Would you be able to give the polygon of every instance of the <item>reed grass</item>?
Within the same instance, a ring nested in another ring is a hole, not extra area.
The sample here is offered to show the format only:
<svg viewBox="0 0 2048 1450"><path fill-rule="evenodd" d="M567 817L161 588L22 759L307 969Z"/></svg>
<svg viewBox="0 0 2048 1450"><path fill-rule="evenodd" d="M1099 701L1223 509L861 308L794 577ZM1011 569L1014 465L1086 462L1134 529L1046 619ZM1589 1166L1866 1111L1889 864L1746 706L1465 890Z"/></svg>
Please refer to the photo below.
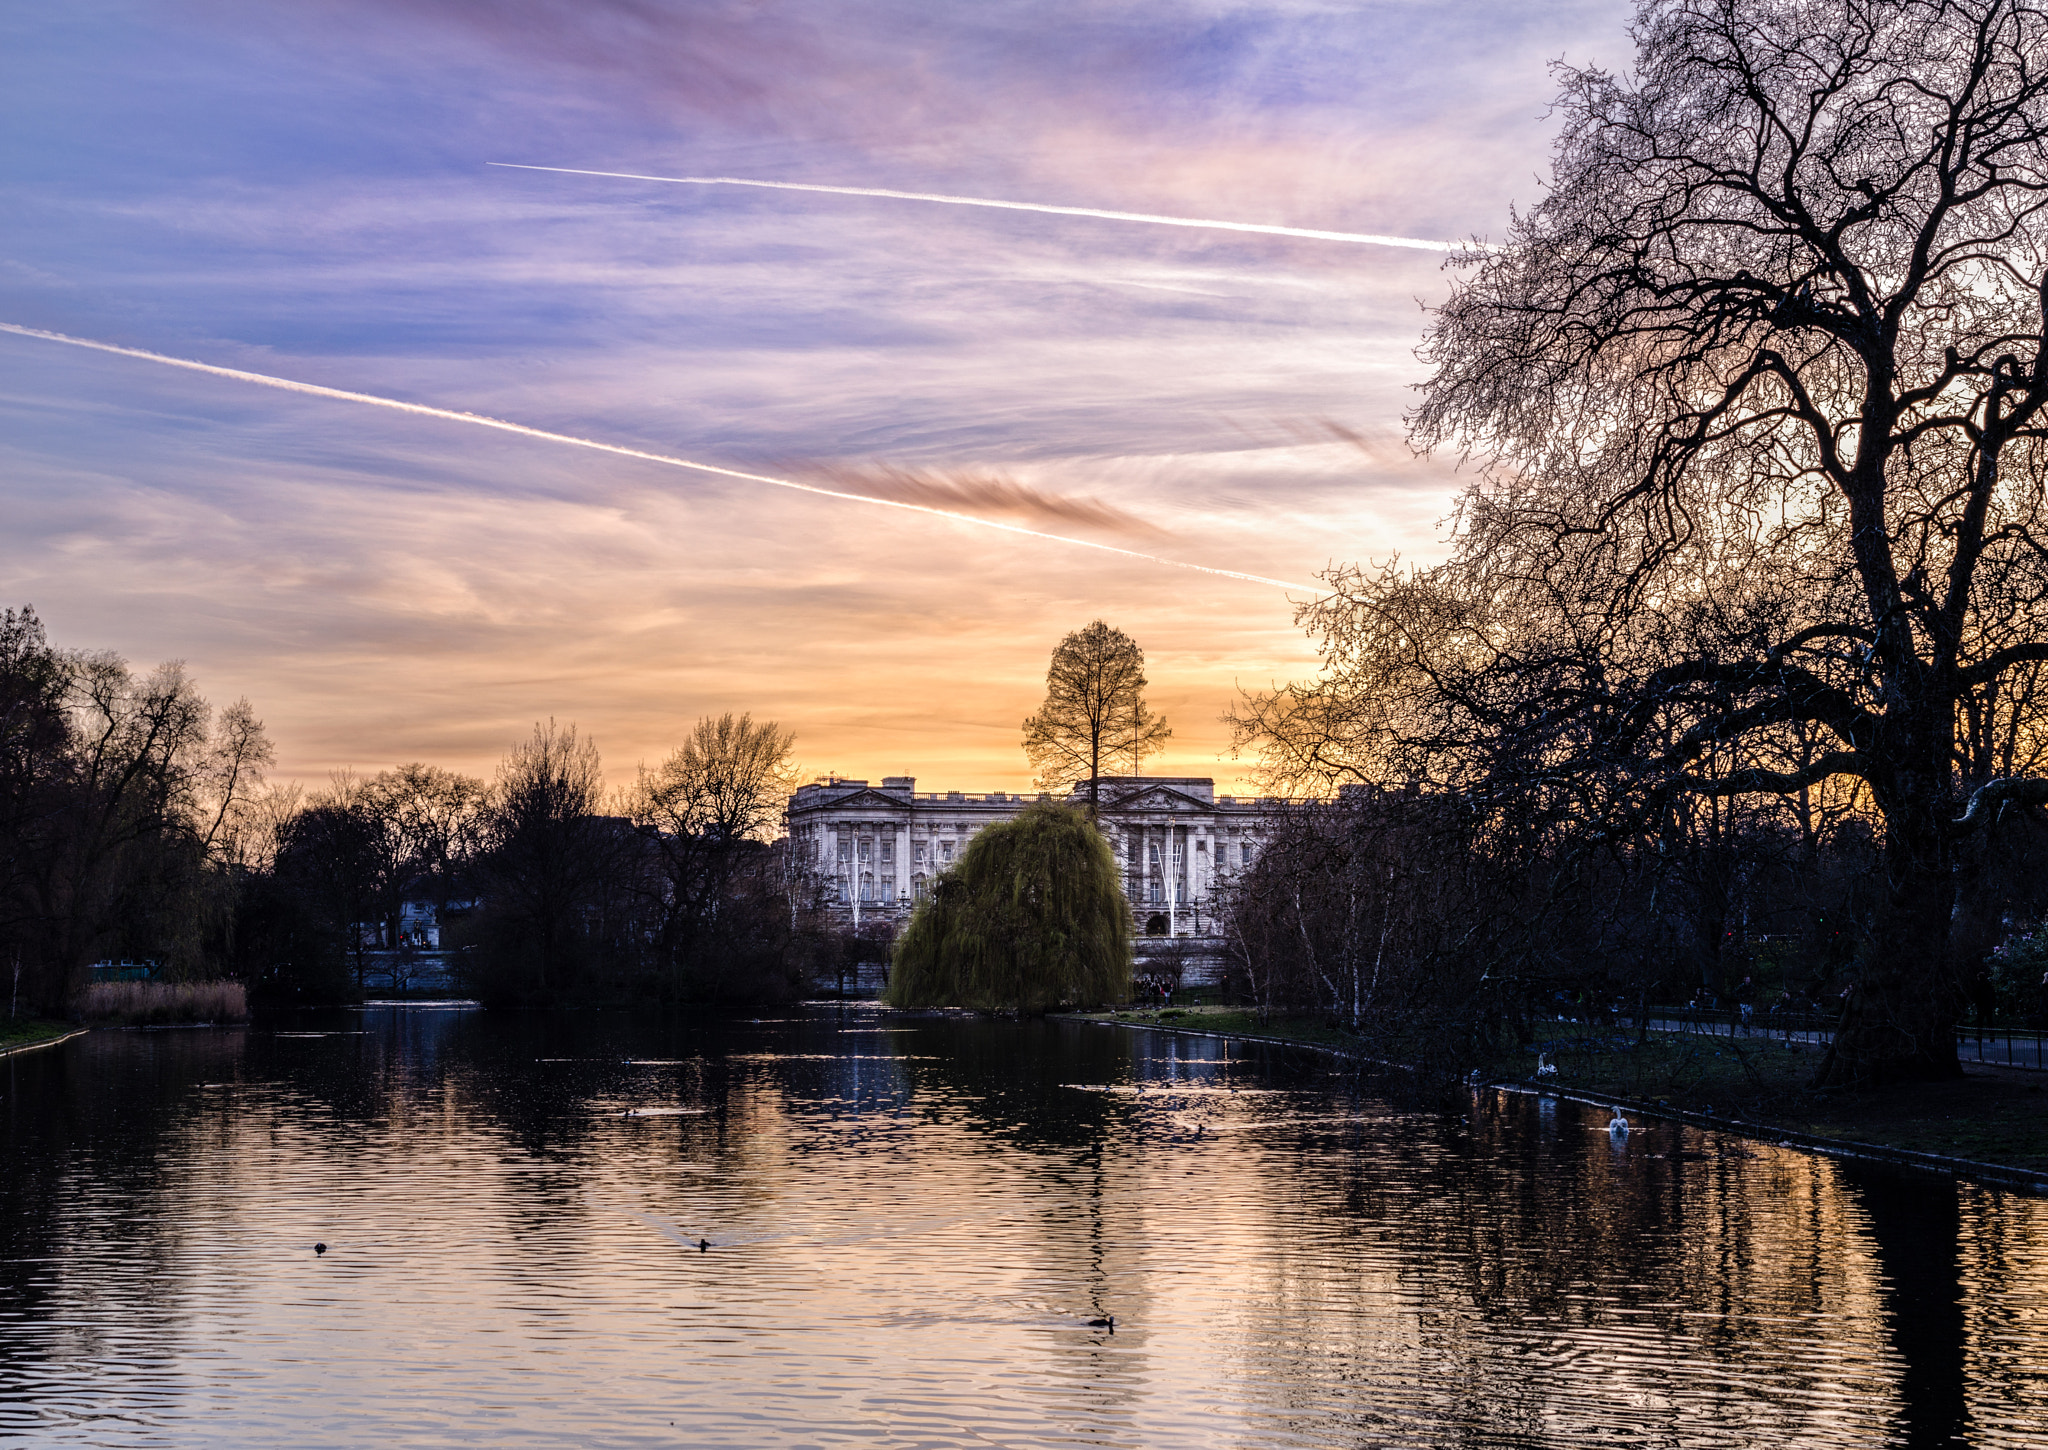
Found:
<svg viewBox="0 0 2048 1450"><path fill-rule="evenodd" d="M86 1021L130 1025L238 1021L248 1018L247 994L243 984L228 981L182 982L100 982L89 985L77 1004L79 1015Z"/></svg>

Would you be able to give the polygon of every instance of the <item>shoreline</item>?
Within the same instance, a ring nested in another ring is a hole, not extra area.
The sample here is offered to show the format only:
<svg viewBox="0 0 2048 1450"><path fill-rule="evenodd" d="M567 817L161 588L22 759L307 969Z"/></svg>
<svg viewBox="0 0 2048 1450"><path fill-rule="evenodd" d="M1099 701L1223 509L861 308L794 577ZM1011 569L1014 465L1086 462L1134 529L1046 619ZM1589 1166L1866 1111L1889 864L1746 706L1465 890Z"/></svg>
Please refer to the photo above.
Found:
<svg viewBox="0 0 2048 1450"><path fill-rule="evenodd" d="M1681 1123L1826 1156L1963 1179L2032 1196L2048 1197L2048 1171L1940 1154L1775 1126L1767 1123L1610 1094L1594 1094L1565 1085L1553 1086L1481 1073L1465 1080L1472 1090L1494 1090L1620 1110L1634 1117ZM1227 1029L1191 1027L1178 1023L1150 1023L1094 1014L1062 1013L1048 1015L1060 1020L1183 1036L1206 1037L1307 1050L1405 1072L1417 1072L1415 1065L1379 1058L1332 1043L1291 1037L1243 1033Z"/></svg>
<svg viewBox="0 0 2048 1450"><path fill-rule="evenodd" d="M50 1035L0 1047L0 1059L56 1046L84 1035L93 1029L89 1027L72 1027L65 1024L55 1024L61 1029Z"/></svg>

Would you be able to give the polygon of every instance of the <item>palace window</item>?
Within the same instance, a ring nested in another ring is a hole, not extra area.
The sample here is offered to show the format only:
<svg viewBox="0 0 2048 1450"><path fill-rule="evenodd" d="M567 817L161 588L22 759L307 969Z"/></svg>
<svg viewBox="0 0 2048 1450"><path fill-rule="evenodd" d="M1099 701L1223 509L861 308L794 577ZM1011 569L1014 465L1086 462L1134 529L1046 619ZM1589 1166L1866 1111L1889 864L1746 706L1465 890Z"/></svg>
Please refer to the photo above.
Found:
<svg viewBox="0 0 2048 1450"><path fill-rule="evenodd" d="M871 859L871 842L869 838L863 837L858 840L858 858L864 865Z"/></svg>
<svg viewBox="0 0 2048 1450"><path fill-rule="evenodd" d="M893 835L882 838L880 845L880 861L883 866L894 866L894 839Z"/></svg>
<svg viewBox="0 0 2048 1450"><path fill-rule="evenodd" d="M942 841L939 845L939 857L941 864L950 863L953 857L953 851L954 843L950 841Z"/></svg>

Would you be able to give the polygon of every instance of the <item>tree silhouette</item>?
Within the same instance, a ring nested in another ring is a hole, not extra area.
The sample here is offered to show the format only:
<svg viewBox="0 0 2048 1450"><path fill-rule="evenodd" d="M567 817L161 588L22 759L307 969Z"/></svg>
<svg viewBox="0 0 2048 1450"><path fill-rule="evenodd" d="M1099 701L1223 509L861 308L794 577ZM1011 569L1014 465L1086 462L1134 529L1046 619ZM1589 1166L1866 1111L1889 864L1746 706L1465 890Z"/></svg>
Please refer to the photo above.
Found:
<svg viewBox="0 0 2048 1450"><path fill-rule="evenodd" d="M540 1000L569 986L588 967L607 892L617 877L623 844L620 821L601 815L604 795L601 758L593 740L552 720L535 726L531 738L514 746L498 769L484 826L480 881L485 902L483 951L489 991L499 998Z"/></svg>
<svg viewBox="0 0 2048 1450"><path fill-rule="evenodd" d="M1055 649L1048 669L1046 702L1023 723L1023 748L1042 788L1063 789L1085 781L1091 817L1099 805L1098 779L1119 758L1128 757L1134 772L1145 756L1161 749L1172 730L1144 704L1143 652L1129 636L1099 620L1066 636Z"/></svg>
<svg viewBox="0 0 2048 1450"><path fill-rule="evenodd" d="M627 799L629 815L641 837L653 950L663 970L687 995L763 994L767 982L781 975L766 962L788 946L771 927L795 915L789 896L797 884L784 880L780 906L769 903L765 838L773 834L796 778L793 734L773 722L728 714L700 719L684 742L653 771L644 770ZM787 877L787 847L771 863Z"/></svg>
<svg viewBox="0 0 2048 1450"><path fill-rule="evenodd" d="M1548 193L1496 249L1473 248L1422 349L1435 371L1410 422L1419 446L1454 448L1478 465L1447 564L1427 571L1336 570L1333 594L1304 612L1330 666L1319 683L1255 700L1244 722L1297 768L1365 779L1425 781L1497 810L1551 810L1593 835L1635 832L1687 795L1791 800L1820 787L1842 793L1881 827L1887 899L1859 942L1853 987L1821 1081L1840 1085L1956 1074L1953 1028L1983 944L1983 832L2006 808L2048 802L2048 779L2031 770L2045 733L2032 677L2048 653L2048 519L2044 519L2044 407L2048 407L2048 16L2020 0L1651 0L1638 11L1633 72L1561 69L1563 127Z"/></svg>

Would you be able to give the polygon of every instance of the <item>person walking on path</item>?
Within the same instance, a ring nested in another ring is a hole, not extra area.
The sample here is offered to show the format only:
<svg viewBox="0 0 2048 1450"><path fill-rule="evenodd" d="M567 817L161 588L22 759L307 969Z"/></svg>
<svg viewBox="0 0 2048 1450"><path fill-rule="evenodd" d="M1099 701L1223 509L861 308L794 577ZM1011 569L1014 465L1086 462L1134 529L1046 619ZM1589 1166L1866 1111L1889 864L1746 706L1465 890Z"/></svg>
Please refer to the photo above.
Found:
<svg viewBox="0 0 2048 1450"><path fill-rule="evenodd" d="M1753 1015L1757 990L1752 977L1746 975L1734 993L1735 999L1739 1007L1741 1021L1745 1034L1749 1031Z"/></svg>

